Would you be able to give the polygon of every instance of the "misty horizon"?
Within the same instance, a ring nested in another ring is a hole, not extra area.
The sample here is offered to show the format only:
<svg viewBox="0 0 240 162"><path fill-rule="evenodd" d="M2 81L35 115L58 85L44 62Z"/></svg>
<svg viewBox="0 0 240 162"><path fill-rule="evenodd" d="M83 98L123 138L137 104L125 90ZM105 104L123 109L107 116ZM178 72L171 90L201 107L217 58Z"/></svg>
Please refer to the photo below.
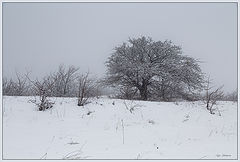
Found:
<svg viewBox="0 0 240 162"><path fill-rule="evenodd" d="M89 71L100 78L104 76L106 71L105 62L110 55L114 52L114 48L129 40L129 38L137 38L141 36L152 37L154 41L158 41L171 40L174 44L182 46L183 55L187 55L192 57L201 61L200 65L204 73L211 76L213 83L217 86L224 85L224 90L228 92L236 90L237 86L237 5L234 3L203 3L199 4L193 3L108 3L99 4L101 3L3 3L3 76L9 78L14 76L16 71L24 73L25 69L30 70L33 77L41 77L48 73L56 71L60 64L73 65L80 68L81 72Z"/></svg>

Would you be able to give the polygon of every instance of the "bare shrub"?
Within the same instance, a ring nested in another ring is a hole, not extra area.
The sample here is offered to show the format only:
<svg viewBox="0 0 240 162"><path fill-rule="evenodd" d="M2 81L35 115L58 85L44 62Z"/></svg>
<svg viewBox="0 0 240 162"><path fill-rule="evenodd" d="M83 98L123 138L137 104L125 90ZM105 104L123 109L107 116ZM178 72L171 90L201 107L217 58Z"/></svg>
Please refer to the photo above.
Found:
<svg viewBox="0 0 240 162"><path fill-rule="evenodd" d="M78 76L77 80L78 88L77 94L78 100L78 104L76 105L81 106L83 106L90 102L88 101L90 97L92 97L96 95L97 88L96 84L93 79L90 79L89 76L89 72L85 73L87 74L83 74L79 76Z"/></svg>
<svg viewBox="0 0 240 162"><path fill-rule="evenodd" d="M40 81L37 79L33 81L28 77L27 77L33 85L32 90L36 96L39 96L39 102L36 101L35 103L38 107L40 112L41 111L45 111L45 110L53 107L54 102L52 102L47 98L51 96L52 92L52 88L54 84L54 81L52 77L50 76L44 78Z"/></svg>
<svg viewBox="0 0 240 162"><path fill-rule="evenodd" d="M205 102L206 100L206 105L207 111L208 109L211 114L215 114L214 109L215 111L214 106L215 105L216 105L218 100L221 100L223 98L224 94L222 90L223 86L218 87L218 88L213 90L213 87L210 86L210 79L208 78L207 82L206 91ZM220 112L219 115L221 115Z"/></svg>

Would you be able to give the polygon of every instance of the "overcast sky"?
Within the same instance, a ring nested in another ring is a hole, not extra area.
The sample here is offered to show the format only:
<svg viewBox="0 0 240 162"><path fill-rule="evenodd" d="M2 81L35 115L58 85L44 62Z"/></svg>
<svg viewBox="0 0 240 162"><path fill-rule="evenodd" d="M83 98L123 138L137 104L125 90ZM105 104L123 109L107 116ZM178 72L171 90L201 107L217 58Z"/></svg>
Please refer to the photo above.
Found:
<svg viewBox="0 0 240 162"><path fill-rule="evenodd" d="M14 75L15 70L22 72L26 69L31 69L33 75L38 76L42 76L47 73L56 70L59 64L73 65L80 67L83 72L89 69L91 73L98 75L99 77L103 76L106 70L104 63L112 52L114 47L125 41L130 37L148 36L152 37L155 41L168 39L173 41L177 45L182 45L184 54L202 60L201 66L204 72L210 75L216 85L224 84L226 91L236 90L237 84L237 3L3 3L3 76L10 77Z"/></svg>

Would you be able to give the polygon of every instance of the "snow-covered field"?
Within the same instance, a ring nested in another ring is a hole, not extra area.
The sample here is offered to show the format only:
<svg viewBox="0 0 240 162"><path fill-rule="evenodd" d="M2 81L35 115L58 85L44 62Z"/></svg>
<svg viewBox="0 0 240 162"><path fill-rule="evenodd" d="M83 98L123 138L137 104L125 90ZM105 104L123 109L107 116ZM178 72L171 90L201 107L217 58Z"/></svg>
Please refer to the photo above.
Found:
<svg viewBox="0 0 240 162"><path fill-rule="evenodd" d="M76 98L52 98L55 103L54 108L43 112L37 111L37 107L28 100L34 97L11 97L3 96L3 158L6 159L104 159L207 159L237 159L237 103L229 102L220 102L218 105L221 115L220 117L217 112L214 116L208 113L202 102L157 102L127 101L103 97L99 99L92 99L91 103L83 107L76 106ZM127 108L134 107L134 111L130 112Z"/></svg>

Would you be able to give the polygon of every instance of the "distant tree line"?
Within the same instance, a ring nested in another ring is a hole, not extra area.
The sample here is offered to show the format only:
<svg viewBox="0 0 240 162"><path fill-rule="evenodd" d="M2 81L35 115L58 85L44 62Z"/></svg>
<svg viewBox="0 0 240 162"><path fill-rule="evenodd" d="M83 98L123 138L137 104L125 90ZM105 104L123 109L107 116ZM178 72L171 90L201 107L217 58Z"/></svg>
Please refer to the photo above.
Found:
<svg viewBox="0 0 240 162"><path fill-rule="evenodd" d="M2 89L3 95L10 96L35 96L39 97L38 101L34 100L33 102L38 106L40 111L44 111L46 109L51 108L53 104L49 99L49 97L78 97L78 106L83 106L88 103L88 99L91 97L96 97L101 95L101 86L96 78L90 77L89 72L83 74L79 72L79 68L72 66L67 67L63 65L60 65L57 71L49 74L40 79L32 79L29 72L25 74L20 74L16 72L16 79L11 79L3 78Z"/></svg>
<svg viewBox="0 0 240 162"><path fill-rule="evenodd" d="M85 93L88 93L89 96L95 96L100 95L100 84L98 83L98 79L94 78L89 79L91 78L90 77L89 73L83 74L79 72L79 68L77 68L73 66L66 67L65 65L61 64L56 72L53 72L45 76L40 79L35 79L30 77L30 73L28 72L25 74L20 74L16 72L15 75L16 75L15 79L11 78L9 79L5 77L3 77L2 84L2 89L3 95L10 96L32 96L37 95L35 88L36 88L36 85L41 85L47 89L48 89L48 96L57 97L77 97L79 93L79 83L81 79L86 77L86 75L89 83L91 79L91 83L95 86L91 86L91 92L89 88ZM47 86L50 85L52 86Z"/></svg>

